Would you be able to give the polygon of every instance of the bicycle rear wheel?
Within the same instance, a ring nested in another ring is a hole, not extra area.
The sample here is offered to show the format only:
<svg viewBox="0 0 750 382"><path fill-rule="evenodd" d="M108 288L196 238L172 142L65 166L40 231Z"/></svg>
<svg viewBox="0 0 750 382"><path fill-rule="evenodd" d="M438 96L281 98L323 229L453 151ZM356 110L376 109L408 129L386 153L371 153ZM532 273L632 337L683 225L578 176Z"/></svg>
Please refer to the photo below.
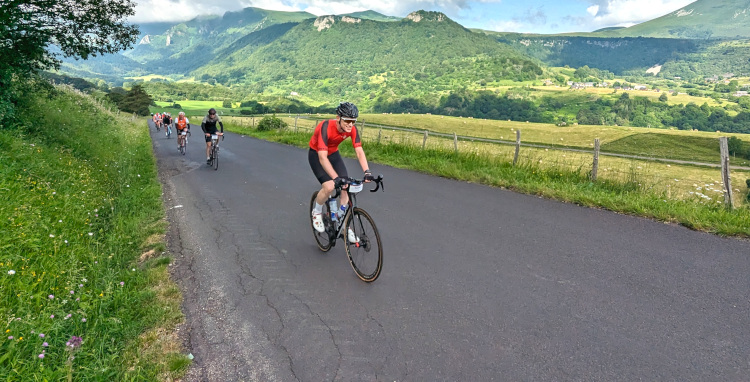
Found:
<svg viewBox="0 0 750 382"><path fill-rule="evenodd" d="M322 214L324 225L327 229L322 233L317 231L312 224L312 219L310 219L311 225L312 230L317 244L320 250L324 252L328 251L332 248L333 240L329 232L331 228L330 215L329 208L327 203L325 203L323 209L323 214ZM311 217L318 191L315 191L312 195L309 212Z"/></svg>
<svg viewBox="0 0 750 382"><path fill-rule="evenodd" d="M376 280L381 273L383 260L382 247L378 231L373 220L367 212L360 208L354 208L345 223L347 228L344 232L345 240L345 249L351 265L353 269L359 278L366 282L371 282ZM348 233L350 229L353 233L356 241L352 242Z"/></svg>
<svg viewBox="0 0 750 382"><path fill-rule="evenodd" d="M213 166L215 171L218 170L218 164L219 148L218 146L214 146L212 151L213 151L212 155L213 159Z"/></svg>

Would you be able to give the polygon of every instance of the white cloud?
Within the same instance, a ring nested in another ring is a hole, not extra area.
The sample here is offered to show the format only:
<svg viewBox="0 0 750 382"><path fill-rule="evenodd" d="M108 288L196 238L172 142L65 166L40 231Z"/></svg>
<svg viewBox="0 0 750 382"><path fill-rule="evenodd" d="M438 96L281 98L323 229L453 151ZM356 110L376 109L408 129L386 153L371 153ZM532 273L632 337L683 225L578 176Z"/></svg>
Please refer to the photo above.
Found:
<svg viewBox="0 0 750 382"><path fill-rule="evenodd" d="M599 5L593 5L589 7L588 6L587 11L590 15L595 16L597 15L599 9Z"/></svg>
<svg viewBox="0 0 750 382"><path fill-rule="evenodd" d="M506 21L497 21L489 23L488 28L489 30L507 32L512 32L525 33L531 31L523 29L528 27L526 24L516 20L508 20Z"/></svg>
<svg viewBox="0 0 750 382"><path fill-rule="evenodd" d="M343 14L360 11L373 10L389 16L405 16L409 13L420 9L442 11L450 16L456 14L461 10L470 8L472 3L498 3L503 0L384 0L375 2L370 0L241 0L137 0L136 14L131 20L135 22L172 21L184 21L202 14L216 14L220 15L228 11L235 11L248 7L254 7L271 10L286 11L304 11L317 15Z"/></svg>
<svg viewBox="0 0 750 382"><path fill-rule="evenodd" d="M589 20L595 27L624 26L628 26L654 19L675 11L695 1L696 0L596 0L590 1L595 4L587 9L590 14L593 7L597 7L593 20Z"/></svg>

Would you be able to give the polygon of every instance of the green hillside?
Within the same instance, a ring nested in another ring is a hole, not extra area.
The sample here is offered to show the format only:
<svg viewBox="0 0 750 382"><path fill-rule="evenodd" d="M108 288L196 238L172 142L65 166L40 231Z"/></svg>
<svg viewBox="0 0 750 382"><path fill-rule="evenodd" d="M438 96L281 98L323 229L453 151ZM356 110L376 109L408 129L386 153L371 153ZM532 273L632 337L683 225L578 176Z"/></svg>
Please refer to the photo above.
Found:
<svg viewBox="0 0 750 382"><path fill-rule="evenodd" d="M411 14L409 18L395 22L379 22L362 19L348 22L337 16L326 16L313 20L305 20L266 46L251 44L237 49L227 56L219 58L192 73L193 77L200 79L212 78L223 84L245 84L254 88L254 92L287 95L294 92L303 96L335 102L344 97L354 97L372 100L376 98L398 98L408 94L414 97L436 97L459 86L498 85L502 82L534 80L544 73L538 62L523 55L485 35L472 32L451 20L441 13L420 11Z"/></svg>
<svg viewBox="0 0 750 382"><path fill-rule="evenodd" d="M680 9L658 18L626 28L605 30L593 33L592 36L603 37L647 37L693 39L727 39L750 38L750 0L698 0Z"/></svg>
<svg viewBox="0 0 750 382"><path fill-rule="evenodd" d="M154 73L165 74L183 74L199 67L215 57L216 51L226 48L240 39L254 32L280 24L298 22L316 17L308 12L285 12L264 10L259 8L246 8L236 12L227 12L222 16L202 16L186 22L173 25L161 34L149 35L143 37L135 49L124 53L125 56L143 64L146 70Z"/></svg>

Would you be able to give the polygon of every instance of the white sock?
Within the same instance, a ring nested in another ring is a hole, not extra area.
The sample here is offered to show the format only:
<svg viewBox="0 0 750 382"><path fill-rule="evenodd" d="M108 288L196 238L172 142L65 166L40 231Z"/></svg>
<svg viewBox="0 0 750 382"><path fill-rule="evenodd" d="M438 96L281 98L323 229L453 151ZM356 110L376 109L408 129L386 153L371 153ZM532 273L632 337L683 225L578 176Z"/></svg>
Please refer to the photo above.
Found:
<svg viewBox="0 0 750 382"><path fill-rule="evenodd" d="M323 205L317 203L317 200L314 204L313 213L322 213L323 207Z"/></svg>

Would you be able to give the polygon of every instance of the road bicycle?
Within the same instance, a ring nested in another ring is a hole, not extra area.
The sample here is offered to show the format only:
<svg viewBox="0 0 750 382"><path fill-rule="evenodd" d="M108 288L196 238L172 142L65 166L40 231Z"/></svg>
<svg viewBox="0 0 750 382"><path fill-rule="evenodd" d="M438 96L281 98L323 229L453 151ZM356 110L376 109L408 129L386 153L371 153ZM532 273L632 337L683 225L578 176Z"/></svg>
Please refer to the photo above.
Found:
<svg viewBox="0 0 750 382"><path fill-rule="evenodd" d="M165 127L165 133L168 140L170 138L172 133L171 124L166 124Z"/></svg>
<svg viewBox="0 0 750 382"><path fill-rule="evenodd" d="M209 165L213 166L214 170L218 170L219 146L219 134L211 134L211 141L210 154ZM222 141L224 139L224 135L222 133L221 137Z"/></svg>
<svg viewBox="0 0 750 382"><path fill-rule="evenodd" d="M191 135L190 131L186 129L183 129L178 135L182 137L181 139L181 143L179 147L179 150L182 155L185 155L186 153L188 141L188 135ZM180 139L179 137L177 138Z"/></svg>
<svg viewBox="0 0 750 382"><path fill-rule="evenodd" d="M363 190L364 181L346 177L341 182L336 184L334 193L325 205L322 216L325 228L323 233L319 232L311 225L315 239L320 250L327 253L336 244L336 240L340 238L344 241L346 254L355 273L360 279L366 282L374 282L379 276L382 269L383 257L381 241L376 225L371 216L363 209L357 206L357 194ZM332 215L331 205L343 188L348 188L350 200L345 215L341 217ZM376 192L379 188L384 190L383 181L383 176L380 175L372 180L377 186L370 192ZM312 194L309 211L311 216L319 190Z"/></svg>

